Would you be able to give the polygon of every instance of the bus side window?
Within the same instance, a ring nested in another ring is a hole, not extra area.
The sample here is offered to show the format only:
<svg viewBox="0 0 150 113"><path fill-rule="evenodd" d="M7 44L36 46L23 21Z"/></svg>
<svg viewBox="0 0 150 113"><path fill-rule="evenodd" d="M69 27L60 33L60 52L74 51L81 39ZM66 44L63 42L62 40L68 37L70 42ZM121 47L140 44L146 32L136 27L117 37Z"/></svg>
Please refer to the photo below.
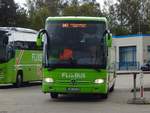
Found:
<svg viewBox="0 0 150 113"><path fill-rule="evenodd" d="M7 45L6 51L7 55L7 59L8 61L13 58L15 57L15 51L13 46L11 45Z"/></svg>
<svg viewBox="0 0 150 113"><path fill-rule="evenodd" d="M15 44L15 49L22 50L20 49L25 50L42 50L42 46L40 47L39 48L36 44L36 42L20 41L16 41Z"/></svg>
<svg viewBox="0 0 150 113"><path fill-rule="evenodd" d="M30 42L30 49L35 50L42 50L43 44L42 42L42 46L38 47L36 44L36 42L32 42L31 44Z"/></svg>

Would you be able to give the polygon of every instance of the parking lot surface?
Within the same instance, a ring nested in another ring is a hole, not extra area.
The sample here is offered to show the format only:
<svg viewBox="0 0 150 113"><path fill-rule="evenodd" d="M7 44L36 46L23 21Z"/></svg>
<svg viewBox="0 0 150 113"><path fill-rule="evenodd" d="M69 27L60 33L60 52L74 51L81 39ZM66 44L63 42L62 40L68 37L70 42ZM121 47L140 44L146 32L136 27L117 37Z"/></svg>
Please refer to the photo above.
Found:
<svg viewBox="0 0 150 113"><path fill-rule="evenodd" d="M116 85L115 88L114 92L110 93L109 97L105 100L97 98L96 96L90 95L61 95L59 99L55 100L52 100L49 95L50 94L43 94L41 91L41 86L39 85L33 85L33 84L26 87L23 87L18 89L11 86L0 86L0 113L150 113L150 105L139 105L127 104L128 99L132 98L134 96L131 92L133 85L133 79L132 75L122 75L117 77ZM146 89L145 93L145 97L150 100L150 90L149 92L150 84L150 75L145 75L144 78L144 85ZM139 76L137 79L137 85L139 88ZM138 95L139 97L139 91L138 93L137 97Z"/></svg>

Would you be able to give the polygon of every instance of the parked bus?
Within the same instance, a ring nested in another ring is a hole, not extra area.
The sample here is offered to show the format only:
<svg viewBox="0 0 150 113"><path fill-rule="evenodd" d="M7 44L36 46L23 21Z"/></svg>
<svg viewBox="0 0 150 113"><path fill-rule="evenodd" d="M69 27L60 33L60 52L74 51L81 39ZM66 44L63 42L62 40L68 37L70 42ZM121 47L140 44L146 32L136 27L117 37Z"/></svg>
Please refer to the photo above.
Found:
<svg viewBox="0 0 150 113"><path fill-rule="evenodd" d="M22 28L4 27L0 27L0 84L13 84L18 87L23 86L21 85L25 82L36 81L42 80L42 73L41 69L42 65L42 49L41 47L37 47L36 42L36 36L37 32L33 30Z"/></svg>
<svg viewBox="0 0 150 113"><path fill-rule="evenodd" d="M43 74L42 91L45 93L50 93L51 98L58 98L59 94L95 94L100 95L104 98L108 97L109 92L114 90L116 74L115 69L115 57L110 57L113 49L112 42L112 37L108 29L108 23L106 17L49 17L46 21L45 29L41 30L38 35L37 40L37 45L41 46L42 38L44 38L43 66Z"/></svg>

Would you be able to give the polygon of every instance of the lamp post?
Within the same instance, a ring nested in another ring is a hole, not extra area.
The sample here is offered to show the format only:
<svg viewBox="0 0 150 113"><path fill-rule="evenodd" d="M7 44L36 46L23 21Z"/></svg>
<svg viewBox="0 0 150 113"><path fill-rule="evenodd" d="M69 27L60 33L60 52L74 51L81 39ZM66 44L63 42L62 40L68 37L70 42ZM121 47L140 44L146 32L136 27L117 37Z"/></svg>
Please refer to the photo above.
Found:
<svg viewBox="0 0 150 113"><path fill-rule="evenodd" d="M124 10L123 6L124 6L123 2L125 1L123 0L120 1L121 5L121 11L120 9L121 13L121 31L123 28L123 13L127 15L128 15L128 9L127 11L125 10Z"/></svg>
<svg viewBox="0 0 150 113"><path fill-rule="evenodd" d="M140 20L141 22L140 17L139 15L138 22L138 29L139 27L138 31L140 35L141 33L141 24Z"/></svg>

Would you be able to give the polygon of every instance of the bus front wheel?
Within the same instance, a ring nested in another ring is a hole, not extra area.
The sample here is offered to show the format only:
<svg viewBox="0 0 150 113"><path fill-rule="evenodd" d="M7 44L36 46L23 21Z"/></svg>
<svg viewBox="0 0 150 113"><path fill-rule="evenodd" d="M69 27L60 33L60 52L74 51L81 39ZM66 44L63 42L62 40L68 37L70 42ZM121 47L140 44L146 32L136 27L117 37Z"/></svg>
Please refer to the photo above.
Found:
<svg viewBox="0 0 150 113"><path fill-rule="evenodd" d="M22 75L20 74L18 74L16 80L16 87L18 88L22 86L23 80Z"/></svg>
<svg viewBox="0 0 150 113"><path fill-rule="evenodd" d="M103 99L107 99L108 97L108 93L104 94L101 94L101 96Z"/></svg>
<svg viewBox="0 0 150 113"><path fill-rule="evenodd" d="M58 98L58 94L56 93L50 93L51 98L54 99Z"/></svg>
<svg viewBox="0 0 150 113"><path fill-rule="evenodd" d="M101 94L101 96L103 99L107 99L109 94L109 89L108 87L107 93L103 94Z"/></svg>
<svg viewBox="0 0 150 113"><path fill-rule="evenodd" d="M115 84L114 82L112 86L109 91L109 92L113 92L114 90Z"/></svg>

